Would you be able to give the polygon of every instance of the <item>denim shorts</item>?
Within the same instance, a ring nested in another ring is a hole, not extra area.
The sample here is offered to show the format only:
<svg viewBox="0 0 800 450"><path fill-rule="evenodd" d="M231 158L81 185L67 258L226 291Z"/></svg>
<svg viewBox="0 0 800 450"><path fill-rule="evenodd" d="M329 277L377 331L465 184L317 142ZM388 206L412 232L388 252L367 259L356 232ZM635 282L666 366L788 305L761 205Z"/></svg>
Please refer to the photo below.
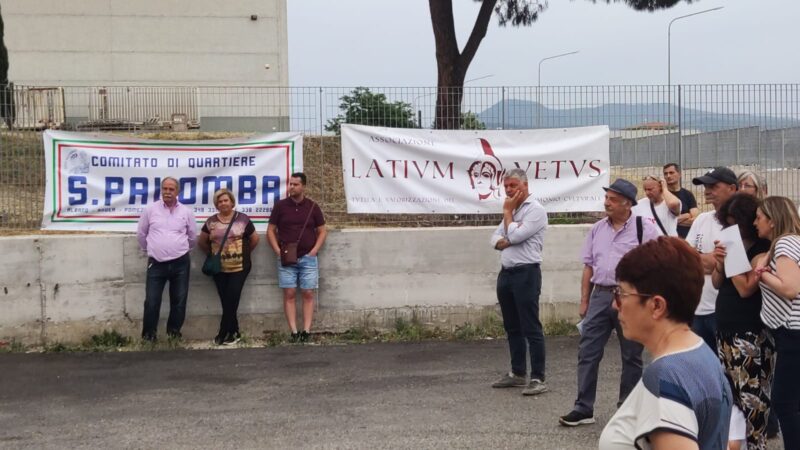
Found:
<svg viewBox="0 0 800 450"><path fill-rule="evenodd" d="M298 259L298 263L292 266L282 266L278 258L278 275L280 288L297 288L299 284L300 289L318 289L318 283L319 274L318 265L318 258L315 256L305 255Z"/></svg>

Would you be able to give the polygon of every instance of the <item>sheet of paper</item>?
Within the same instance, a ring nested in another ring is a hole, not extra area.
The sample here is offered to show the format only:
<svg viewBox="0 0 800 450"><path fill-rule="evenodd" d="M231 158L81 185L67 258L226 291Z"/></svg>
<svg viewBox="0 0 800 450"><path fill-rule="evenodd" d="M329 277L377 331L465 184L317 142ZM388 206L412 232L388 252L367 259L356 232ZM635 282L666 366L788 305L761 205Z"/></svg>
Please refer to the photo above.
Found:
<svg viewBox="0 0 800 450"><path fill-rule="evenodd" d="M731 226L722 230L719 236L720 243L726 247L725 268L725 273L728 278L750 271L752 269L751 264L747 257L738 226Z"/></svg>

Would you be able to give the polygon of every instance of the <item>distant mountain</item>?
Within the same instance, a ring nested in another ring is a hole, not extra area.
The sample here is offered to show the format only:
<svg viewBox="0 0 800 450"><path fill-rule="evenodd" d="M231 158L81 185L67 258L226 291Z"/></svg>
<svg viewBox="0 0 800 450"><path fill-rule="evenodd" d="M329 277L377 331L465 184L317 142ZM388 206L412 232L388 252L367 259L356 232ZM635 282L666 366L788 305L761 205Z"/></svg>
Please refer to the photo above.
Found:
<svg viewBox="0 0 800 450"><path fill-rule="evenodd" d="M499 102L477 114L488 129L499 129L558 128L597 125L607 125L612 129L625 129L652 122L671 123L675 127L679 123L678 108L673 106L670 110L667 103L635 104L606 104L598 106L561 109L552 109L542 106L534 101L512 99L505 101L505 107ZM680 108L680 123L682 128L700 131L711 131L758 126L769 129L796 127L800 126L800 120L784 117L761 115L716 113L688 108ZM537 113L541 113L541 118L537 120Z"/></svg>

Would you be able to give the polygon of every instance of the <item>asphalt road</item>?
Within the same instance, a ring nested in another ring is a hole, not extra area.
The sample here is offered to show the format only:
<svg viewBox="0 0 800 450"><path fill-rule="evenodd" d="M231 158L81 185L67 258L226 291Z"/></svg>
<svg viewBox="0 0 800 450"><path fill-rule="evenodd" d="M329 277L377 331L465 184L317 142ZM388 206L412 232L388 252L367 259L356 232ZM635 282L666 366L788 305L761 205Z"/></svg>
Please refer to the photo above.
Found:
<svg viewBox="0 0 800 450"><path fill-rule="evenodd" d="M595 425L567 428L559 426L556 419L570 410L575 396L577 337L547 337L549 392L536 397L522 397L519 389L491 389L489 384L509 368L505 340L470 342L439 342L325 346L287 346L274 348L161 351L114 353L0 354L0 448L200 448L217 449L282 448L492 448L571 449L596 448L597 439L616 404L620 361L617 343L612 339L606 350L599 387Z"/></svg>

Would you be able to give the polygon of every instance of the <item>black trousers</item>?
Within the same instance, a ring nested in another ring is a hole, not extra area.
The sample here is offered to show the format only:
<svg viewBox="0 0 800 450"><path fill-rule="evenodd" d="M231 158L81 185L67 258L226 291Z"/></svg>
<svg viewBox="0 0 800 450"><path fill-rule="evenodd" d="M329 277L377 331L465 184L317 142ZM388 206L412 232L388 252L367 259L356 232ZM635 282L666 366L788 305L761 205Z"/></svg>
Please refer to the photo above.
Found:
<svg viewBox="0 0 800 450"><path fill-rule="evenodd" d="M539 318L539 300L541 289L541 272L539 264L526 264L509 269L500 270L497 281L497 295L503 318L503 323L507 335L511 360L511 367L514 374L520 376L525 376L527 371L526 356L529 351L531 364L531 379L538 379L545 382L545 345L542 325Z"/></svg>
<svg viewBox="0 0 800 450"><path fill-rule="evenodd" d="M800 377L800 330L790 330L782 327L772 331L775 340L777 355L771 397L773 405L773 410L776 414L780 424L785 449L800 449L800 385L798 381Z"/></svg>
<svg viewBox="0 0 800 450"><path fill-rule="evenodd" d="M222 316L218 335L223 337L229 334L234 334L239 332L239 327L237 315L242 289L250 271L249 268L238 272L220 273L213 276L222 307Z"/></svg>

